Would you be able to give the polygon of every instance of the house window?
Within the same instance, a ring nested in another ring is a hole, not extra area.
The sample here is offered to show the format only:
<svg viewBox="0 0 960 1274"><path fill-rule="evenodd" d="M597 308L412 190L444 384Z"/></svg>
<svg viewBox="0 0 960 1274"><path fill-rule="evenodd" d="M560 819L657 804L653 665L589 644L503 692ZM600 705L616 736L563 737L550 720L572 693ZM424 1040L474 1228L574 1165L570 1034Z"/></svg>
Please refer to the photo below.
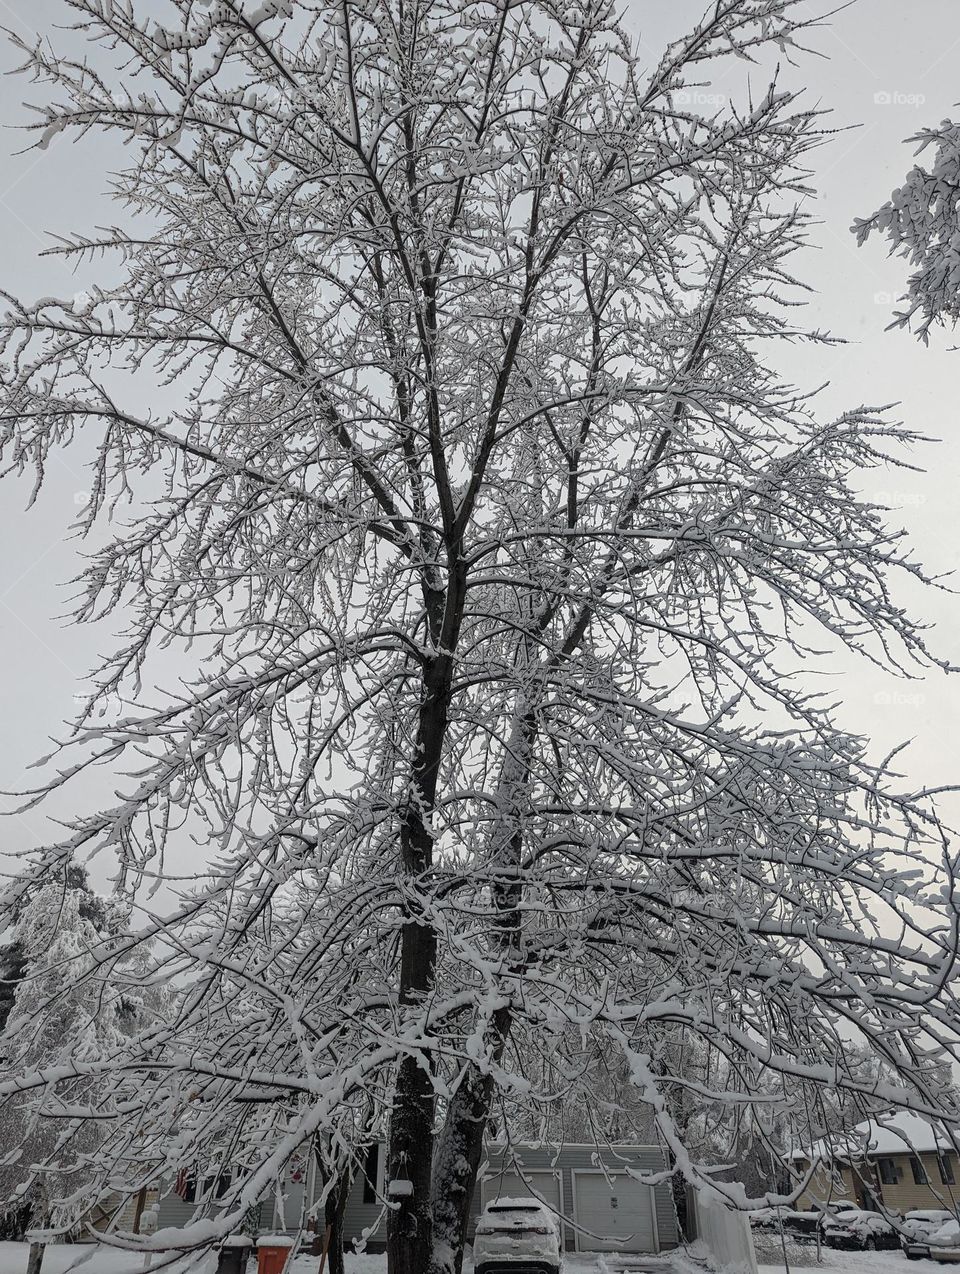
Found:
<svg viewBox="0 0 960 1274"><path fill-rule="evenodd" d="M205 1178L203 1185L203 1194L209 1196L212 1192L212 1197L218 1200L222 1198L231 1184L231 1173L225 1172L214 1177L212 1175Z"/></svg>
<svg viewBox="0 0 960 1274"><path fill-rule="evenodd" d="M379 1144L375 1143L368 1147L365 1161L363 1191L363 1203L368 1204L373 1204L377 1202L377 1189L379 1166L380 1148Z"/></svg>
<svg viewBox="0 0 960 1274"><path fill-rule="evenodd" d="M915 1156L911 1156L910 1161L914 1184L925 1185L929 1184L925 1167L919 1157Z"/></svg>
<svg viewBox="0 0 960 1274"><path fill-rule="evenodd" d="M190 1168L181 1167L177 1172L174 1185L174 1193L185 1203L195 1203L197 1196L197 1178L196 1167Z"/></svg>
<svg viewBox="0 0 960 1274"><path fill-rule="evenodd" d="M223 1172L215 1175L211 1174L199 1179L195 1168L190 1170L182 1169L178 1172L175 1184L175 1192L185 1203L194 1204L200 1201L218 1200L222 1198L231 1184L232 1176L231 1172Z"/></svg>
<svg viewBox="0 0 960 1274"><path fill-rule="evenodd" d="M947 1185L951 1185L955 1184L955 1178L953 1162L953 1154L937 1154L938 1167L941 1183Z"/></svg>
<svg viewBox="0 0 960 1274"><path fill-rule="evenodd" d="M882 1157L877 1160L877 1166L880 1182L884 1185L895 1185L898 1180L898 1174L895 1162L892 1158L886 1157Z"/></svg>

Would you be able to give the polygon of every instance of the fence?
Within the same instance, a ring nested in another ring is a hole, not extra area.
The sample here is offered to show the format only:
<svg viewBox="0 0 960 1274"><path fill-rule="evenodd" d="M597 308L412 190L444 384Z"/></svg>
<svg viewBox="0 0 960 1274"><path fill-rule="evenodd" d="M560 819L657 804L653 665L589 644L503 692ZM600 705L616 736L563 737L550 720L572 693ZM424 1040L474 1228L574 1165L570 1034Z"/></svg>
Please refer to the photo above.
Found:
<svg viewBox="0 0 960 1274"><path fill-rule="evenodd" d="M688 1196L688 1211L692 1210L700 1253L713 1269L731 1274L757 1274L757 1264L748 1216L725 1206L719 1200L691 1189Z"/></svg>

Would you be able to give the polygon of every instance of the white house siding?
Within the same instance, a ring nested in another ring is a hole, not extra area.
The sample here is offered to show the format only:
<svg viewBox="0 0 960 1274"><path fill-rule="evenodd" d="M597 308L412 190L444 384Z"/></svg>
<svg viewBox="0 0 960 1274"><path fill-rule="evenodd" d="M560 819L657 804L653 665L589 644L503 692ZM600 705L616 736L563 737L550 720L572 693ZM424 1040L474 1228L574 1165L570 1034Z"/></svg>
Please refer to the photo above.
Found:
<svg viewBox="0 0 960 1274"><path fill-rule="evenodd" d="M344 1235L346 1244L358 1240L368 1230L367 1243L369 1251L382 1251L385 1245L386 1234L384 1205L381 1201L383 1194L385 1147L382 1143L379 1148L377 1181L373 1183L378 1196L375 1202L364 1202L365 1177L359 1173L355 1179L344 1210Z"/></svg>
<svg viewBox="0 0 960 1274"><path fill-rule="evenodd" d="M197 1218L197 1204L186 1202L173 1192L172 1183L166 1187L166 1192L160 1194L158 1228L182 1228ZM260 1227L266 1229L270 1226L273 1213L273 1197L261 1203ZM216 1215L220 1210L220 1206L214 1202L203 1215ZM292 1219L291 1230L295 1230L299 1216L299 1212L288 1214Z"/></svg>

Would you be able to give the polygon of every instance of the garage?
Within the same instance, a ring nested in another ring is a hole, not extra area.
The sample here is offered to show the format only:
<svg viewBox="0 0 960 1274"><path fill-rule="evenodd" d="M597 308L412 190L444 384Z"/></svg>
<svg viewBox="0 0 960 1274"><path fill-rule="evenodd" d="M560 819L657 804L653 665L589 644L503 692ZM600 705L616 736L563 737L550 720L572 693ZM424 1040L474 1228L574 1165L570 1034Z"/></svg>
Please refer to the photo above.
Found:
<svg viewBox="0 0 960 1274"><path fill-rule="evenodd" d="M658 1249L653 1188L624 1172L604 1172L600 1170L574 1170L572 1174L574 1213L581 1229L577 1234L577 1251L614 1251L653 1252Z"/></svg>
<svg viewBox="0 0 960 1274"><path fill-rule="evenodd" d="M561 1234L567 1251L645 1253L673 1249L678 1241L676 1212L664 1154L659 1146L624 1144L599 1147L593 1143L488 1143L484 1147L486 1158L472 1194L467 1235L471 1242L483 1207L499 1199L530 1197L541 1200L547 1209L562 1219ZM347 1242L364 1243L368 1251L383 1251L385 1240L382 1167L385 1157L383 1145L371 1148L364 1172L358 1174L344 1207L344 1232ZM659 1174L662 1179L656 1187L643 1186L631 1173ZM287 1207L278 1224L292 1227L300 1214Z"/></svg>
<svg viewBox="0 0 960 1274"><path fill-rule="evenodd" d="M499 1198L521 1198L531 1196L539 1198L556 1214L562 1213L560 1180L557 1172L542 1170L525 1170L522 1177L515 1169L485 1177L481 1183L481 1198L483 1207Z"/></svg>

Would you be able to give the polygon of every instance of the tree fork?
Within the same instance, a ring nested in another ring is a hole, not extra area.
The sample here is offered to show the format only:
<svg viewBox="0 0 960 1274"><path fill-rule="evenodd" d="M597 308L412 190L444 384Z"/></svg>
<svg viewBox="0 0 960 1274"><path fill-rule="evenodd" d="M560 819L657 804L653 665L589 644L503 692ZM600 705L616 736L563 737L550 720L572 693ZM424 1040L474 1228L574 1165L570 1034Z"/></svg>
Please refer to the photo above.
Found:
<svg viewBox="0 0 960 1274"><path fill-rule="evenodd" d="M464 1248L470 1211L483 1150L484 1137L495 1091L493 1075L470 1064L449 1104L435 1157L431 1188L432 1202L433 1249L427 1274L461 1274ZM511 1025L511 1010L505 1006L494 1014L491 1031L495 1041L492 1060L497 1061L502 1056Z"/></svg>
<svg viewBox="0 0 960 1274"><path fill-rule="evenodd" d="M470 1064L449 1104L434 1164L431 1192L432 1196L433 1251L429 1274L460 1274L470 1209L483 1150L484 1137L495 1091L493 1074ZM519 810L516 805L516 784L527 784L532 743L536 734L536 714L528 707L516 717L515 730L501 780L499 795L510 803L511 833L498 853L512 867L520 866L523 840ZM494 883L493 898L497 916L497 941L503 957L514 962L520 960L522 942L521 919L522 885L515 879ZM488 1034L491 1063L500 1062L512 1024L511 1007L504 1005L493 1014Z"/></svg>

